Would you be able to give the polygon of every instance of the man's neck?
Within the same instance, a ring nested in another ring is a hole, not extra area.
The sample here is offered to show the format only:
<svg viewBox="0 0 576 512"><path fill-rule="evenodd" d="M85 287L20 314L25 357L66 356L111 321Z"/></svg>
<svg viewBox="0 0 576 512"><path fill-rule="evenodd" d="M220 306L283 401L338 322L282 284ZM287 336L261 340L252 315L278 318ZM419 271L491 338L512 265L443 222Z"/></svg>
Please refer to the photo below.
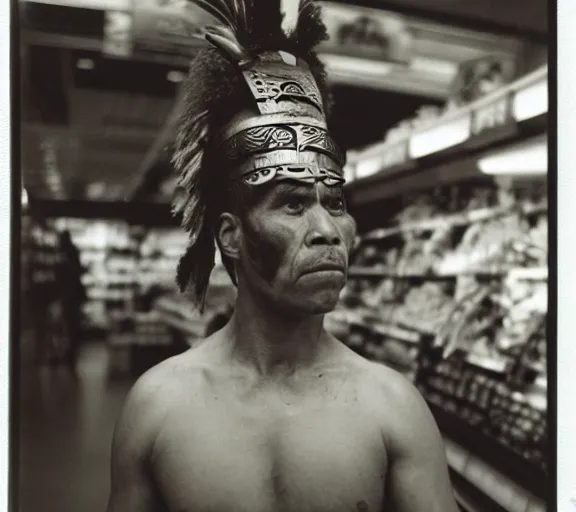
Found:
<svg viewBox="0 0 576 512"><path fill-rule="evenodd" d="M238 300L234 314L227 327L228 333L227 338L231 340L232 357L244 365L253 367L259 375L272 377L276 376L280 377L292 374L298 369L310 368L324 356L332 343L323 328L323 315L308 315L304 316L290 315L252 300Z"/></svg>

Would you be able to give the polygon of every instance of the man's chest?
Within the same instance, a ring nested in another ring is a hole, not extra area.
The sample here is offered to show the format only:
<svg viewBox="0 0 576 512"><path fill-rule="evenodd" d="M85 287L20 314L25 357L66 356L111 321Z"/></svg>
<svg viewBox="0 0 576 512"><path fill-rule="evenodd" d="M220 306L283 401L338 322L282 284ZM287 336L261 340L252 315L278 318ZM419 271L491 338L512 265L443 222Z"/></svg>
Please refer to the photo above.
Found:
<svg viewBox="0 0 576 512"><path fill-rule="evenodd" d="M211 400L189 414L183 409L168 418L156 442L154 453L154 469L156 480L171 512L236 511L265 512L381 511L387 462L380 428L369 412L353 401L338 400L325 404L313 400L293 407L268 406L264 403L236 404L229 401Z"/></svg>

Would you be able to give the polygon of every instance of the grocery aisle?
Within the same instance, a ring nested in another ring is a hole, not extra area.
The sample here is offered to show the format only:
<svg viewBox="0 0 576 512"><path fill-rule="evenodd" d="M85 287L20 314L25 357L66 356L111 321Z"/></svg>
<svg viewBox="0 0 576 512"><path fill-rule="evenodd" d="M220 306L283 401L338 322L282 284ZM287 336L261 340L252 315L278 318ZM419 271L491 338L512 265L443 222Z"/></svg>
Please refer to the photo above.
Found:
<svg viewBox="0 0 576 512"><path fill-rule="evenodd" d="M19 512L104 512L109 492L109 467L111 440L116 419L132 381L110 381L107 377L108 353L104 344L86 344L80 354L77 376L73 376L66 367L40 368L26 367L21 370L20 432Z"/></svg>

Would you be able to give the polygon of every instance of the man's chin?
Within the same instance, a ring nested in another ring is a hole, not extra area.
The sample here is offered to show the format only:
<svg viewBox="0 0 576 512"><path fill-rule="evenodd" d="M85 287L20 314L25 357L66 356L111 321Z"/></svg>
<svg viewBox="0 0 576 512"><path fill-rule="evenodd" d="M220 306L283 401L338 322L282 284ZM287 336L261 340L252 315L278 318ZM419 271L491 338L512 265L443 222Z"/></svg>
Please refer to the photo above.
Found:
<svg viewBox="0 0 576 512"><path fill-rule="evenodd" d="M313 315L320 315L329 313L335 309L339 300L339 293L332 291L320 292L303 297L299 300L291 301L294 308L301 312L302 314Z"/></svg>
<svg viewBox="0 0 576 512"><path fill-rule="evenodd" d="M329 305L323 304L319 305L315 305L311 310L310 314L315 315L323 315L327 314L331 312L336 308L337 302L334 303Z"/></svg>

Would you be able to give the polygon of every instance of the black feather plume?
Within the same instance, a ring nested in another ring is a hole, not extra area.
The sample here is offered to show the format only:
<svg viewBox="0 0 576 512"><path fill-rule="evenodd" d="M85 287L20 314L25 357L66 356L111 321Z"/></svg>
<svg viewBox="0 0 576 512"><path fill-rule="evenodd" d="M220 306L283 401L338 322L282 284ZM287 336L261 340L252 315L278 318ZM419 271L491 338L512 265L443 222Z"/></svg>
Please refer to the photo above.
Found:
<svg viewBox="0 0 576 512"><path fill-rule="evenodd" d="M328 35L326 27L322 20L322 14L320 6L312 0L301 0L299 15L295 33L292 37L295 39L295 43L302 52L309 53L319 44L327 39Z"/></svg>
<svg viewBox="0 0 576 512"><path fill-rule="evenodd" d="M213 234L207 225L204 225L197 238L191 241L185 253L180 259L177 270L177 283L181 292L189 291L192 295L193 299L202 313L204 311L206 296L211 273L214 267L215 251L215 243Z"/></svg>

